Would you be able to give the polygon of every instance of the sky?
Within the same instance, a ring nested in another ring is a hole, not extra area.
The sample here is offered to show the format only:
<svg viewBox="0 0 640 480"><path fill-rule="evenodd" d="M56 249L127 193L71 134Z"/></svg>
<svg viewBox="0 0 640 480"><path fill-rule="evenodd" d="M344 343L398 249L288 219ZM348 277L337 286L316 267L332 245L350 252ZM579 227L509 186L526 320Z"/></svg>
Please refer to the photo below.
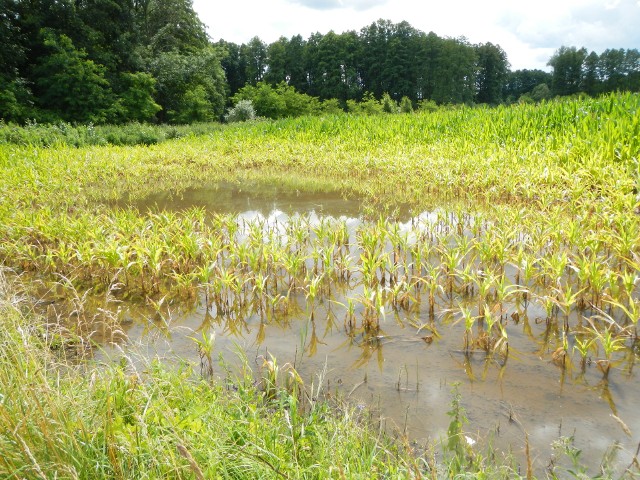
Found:
<svg viewBox="0 0 640 480"><path fill-rule="evenodd" d="M517 0L293 0L193 0L194 9L208 28L208 33L214 41L221 39L239 44L246 43L255 36L269 44L282 36L289 38L300 33L306 40L314 32L326 33L332 30L337 33L352 30L357 31L379 19L390 20L395 23L405 20L415 28L427 33L432 31L441 37L464 37L473 44L490 42L501 46L506 51L512 70L537 68L549 71L547 61L560 46L585 47L598 53L608 48L640 48L640 0L537 0L533 2Z"/></svg>

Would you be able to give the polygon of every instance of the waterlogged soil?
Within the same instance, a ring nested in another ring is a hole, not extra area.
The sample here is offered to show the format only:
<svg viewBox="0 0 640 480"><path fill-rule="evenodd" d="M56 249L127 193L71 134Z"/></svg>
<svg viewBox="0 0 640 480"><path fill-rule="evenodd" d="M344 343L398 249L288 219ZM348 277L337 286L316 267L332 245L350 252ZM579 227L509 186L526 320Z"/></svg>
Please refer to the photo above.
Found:
<svg viewBox="0 0 640 480"><path fill-rule="evenodd" d="M100 328L96 339L105 341L104 354L130 354L134 365L139 357L184 358L200 363L195 340L215 331L214 370L223 377L225 369L217 364L220 357L233 369L242 363L242 356L257 372L267 360L275 358L279 366L293 365L309 387L312 382L327 394L343 397L355 404L372 408L383 428L409 438L419 446L445 438L448 425L452 385L458 383L469 422L465 427L470 442L490 443L515 455L525 470L525 439L528 435L530 457L538 474L554 463L568 463L555 454L552 445L562 437L572 437L574 446L582 451L581 459L595 474L604 455L611 447L618 449L616 464L619 471L630 465L640 438L640 415L636 404L640 394L640 383L634 368L636 352L622 352L606 377L593 361L581 366L579 357L570 354L563 368L553 354L561 344L560 325L548 322L542 307L512 303L504 306L509 344L508 356L487 354L482 348L467 354L463 351L464 323L451 313L459 303L440 293L433 317L425 300L413 311L386 309L376 334L356 330L346 334L347 299L362 294L362 286L337 281L330 294L317 297L311 309L302 293L296 294L287 316L269 315L262 312L225 313L207 305L204 293L191 305L157 305L153 307L116 302L101 309L117 311L118 327ZM342 199L334 193L318 193L241 187L230 183L185 191L180 196L161 193L133 204L137 209L182 209L199 206L213 213L233 213L244 219L262 219L266 225L286 221L296 215L306 215L313 221L330 218L346 222L351 233L363 222L360 201ZM402 228L432 218L435 213L426 213L400 224ZM362 316L362 306L356 307L355 318ZM624 430L623 423L632 432L630 437Z"/></svg>

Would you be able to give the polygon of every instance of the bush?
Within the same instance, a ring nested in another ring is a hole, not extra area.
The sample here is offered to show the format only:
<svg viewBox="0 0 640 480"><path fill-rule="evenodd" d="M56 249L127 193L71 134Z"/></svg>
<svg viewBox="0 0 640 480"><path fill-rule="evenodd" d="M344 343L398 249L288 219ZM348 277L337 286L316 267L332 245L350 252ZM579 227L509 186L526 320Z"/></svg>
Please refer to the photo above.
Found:
<svg viewBox="0 0 640 480"><path fill-rule="evenodd" d="M294 87L282 82L275 88L268 84L260 81L256 86L247 85L239 90L232 98L232 102L238 102L242 100L251 100L254 107L256 115L267 118L274 119L289 117L295 117L312 114L316 114L320 109L320 103L318 99L302 93L297 92Z"/></svg>
<svg viewBox="0 0 640 480"><path fill-rule="evenodd" d="M321 112L327 114L336 114L343 113L343 110L338 99L333 98L331 99L327 99L321 102Z"/></svg>
<svg viewBox="0 0 640 480"><path fill-rule="evenodd" d="M391 97L388 93L384 93L381 100L382 110L386 113L398 113L399 109L397 103Z"/></svg>
<svg viewBox="0 0 640 480"><path fill-rule="evenodd" d="M423 100L419 102L419 107L418 107L420 111L430 112L434 112L438 110L438 105L432 100Z"/></svg>
<svg viewBox="0 0 640 480"><path fill-rule="evenodd" d="M252 100L240 100L233 108L229 110L228 114L225 116L225 120L229 123L240 122L254 120L256 116L255 111Z"/></svg>
<svg viewBox="0 0 640 480"><path fill-rule="evenodd" d="M403 96L400 103L400 112L403 113L409 113L413 112L413 105L411 101L407 96Z"/></svg>
<svg viewBox="0 0 640 480"><path fill-rule="evenodd" d="M360 106L362 113L369 115L375 115L380 114L383 112L381 103L376 100L372 92L367 92L364 96L362 102L361 101Z"/></svg>
<svg viewBox="0 0 640 480"><path fill-rule="evenodd" d="M538 102L550 99L552 95L551 91L547 84L542 83L533 88L534 89L530 92L530 96L534 102Z"/></svg>

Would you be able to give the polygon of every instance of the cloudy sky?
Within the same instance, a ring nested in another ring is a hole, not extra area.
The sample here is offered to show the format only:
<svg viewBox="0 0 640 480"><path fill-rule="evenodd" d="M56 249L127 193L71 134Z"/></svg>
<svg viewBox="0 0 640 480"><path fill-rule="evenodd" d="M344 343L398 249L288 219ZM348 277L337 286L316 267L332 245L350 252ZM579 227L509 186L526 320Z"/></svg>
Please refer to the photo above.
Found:
<svg viewBox="0 0 640 480"><path fill-rule="evenodd" d="M555 50L562 45L584 47L599 53L606 48L640 48L640 0L539 0L532 2L517 0L446 0L442 1L414 0L229 0L225 1L205 0L192 0L200 19L208 26L208 32L213 40L222 39L240 44L257 36L269 44L281 36L289 37L300 33L305 39L313 32L325 33L331 30L340 33L349 30L358 30L378 19L389 19L395 23L406 20L414 27L425 32L432 31L442 37L465 37L472 43L498 43L507 53L512 69L537 68L548 70L546 63Z"/></svg>

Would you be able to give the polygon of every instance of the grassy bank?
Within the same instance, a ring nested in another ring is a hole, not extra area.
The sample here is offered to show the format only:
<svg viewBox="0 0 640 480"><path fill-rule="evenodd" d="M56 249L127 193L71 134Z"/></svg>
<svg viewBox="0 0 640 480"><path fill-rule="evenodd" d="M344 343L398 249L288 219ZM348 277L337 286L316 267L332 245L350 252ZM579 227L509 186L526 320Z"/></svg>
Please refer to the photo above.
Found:
<svg viewBox="0 0 640 480"><path fill-rule="evenodd" d="M4 279L0 279L2 294L0 301L0 443L0 477L6 479L39 478L370 478L381 476L396 478L418 477L428 467L401 444L395 444L369 424L364 413L347 408L338 408L320 399L320 388L303 385L293 370L270 363L257 377L247 370L246 374L226 381L208 381L193 372L188 364L173 368L150 362L143 370L135 370L125 357L118 365L97 365L80 360L77 356L84 340L72 335L59 325L46 325L35 314L22 311L29 306L14 299Z"/></svg>

